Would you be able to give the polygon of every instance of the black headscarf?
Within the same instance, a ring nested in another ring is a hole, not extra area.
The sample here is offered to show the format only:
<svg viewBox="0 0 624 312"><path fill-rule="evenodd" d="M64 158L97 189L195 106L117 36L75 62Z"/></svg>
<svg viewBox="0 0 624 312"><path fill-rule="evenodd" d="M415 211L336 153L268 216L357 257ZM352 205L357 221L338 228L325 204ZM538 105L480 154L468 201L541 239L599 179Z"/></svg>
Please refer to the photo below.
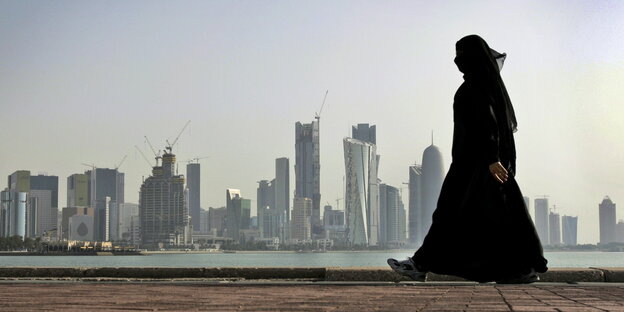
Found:
<svg viewBox="0 0 624 312"><path fill-rule="evenodd" d="M465 74L465 80L471 80L477 83L490 93L494 100L494 104L493 108L499 129L502 135L510 135L517 130L517 123L514 110L506 88L499 72L502 67L506 54L501 54L491 49L485 41L477 35L469 35L461 39L456 43L456 47L458 54L454 61L461 72Z"/></svg>

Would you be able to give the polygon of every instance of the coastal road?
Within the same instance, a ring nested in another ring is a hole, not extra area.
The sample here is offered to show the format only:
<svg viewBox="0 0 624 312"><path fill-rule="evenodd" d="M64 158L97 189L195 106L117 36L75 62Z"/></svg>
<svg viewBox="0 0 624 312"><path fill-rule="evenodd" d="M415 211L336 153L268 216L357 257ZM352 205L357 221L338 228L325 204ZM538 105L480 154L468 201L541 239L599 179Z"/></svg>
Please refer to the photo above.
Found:
<svg viewBox="0 0 624 312"><path fill-rule="evenodd" d="M155 282L102 282L27 280L5 280L0 282L0 311L29 311L34 310L57 311L118 311L123 310L146 311L360 311L624 311L624 285L611 283L559 284L506 285L459 283L339 283L254 282L250 283Z"/></svg>

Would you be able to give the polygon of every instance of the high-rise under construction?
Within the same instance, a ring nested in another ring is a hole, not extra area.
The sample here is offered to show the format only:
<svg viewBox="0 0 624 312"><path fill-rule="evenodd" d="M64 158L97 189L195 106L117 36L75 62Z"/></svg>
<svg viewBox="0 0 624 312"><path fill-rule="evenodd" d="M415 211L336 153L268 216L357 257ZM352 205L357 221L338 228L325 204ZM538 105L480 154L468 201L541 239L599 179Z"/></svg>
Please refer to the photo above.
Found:
<svg viewBox="0 0 624 312"><path fill-rule="evenodd" d="M185 230L188 224L188 211L185 204L184 187L184 175L178 175L174 174L175 155L169 152L162 155L162 165L153 167L152 176L145 179L140 189L139 210L141 240L143 248L153 249L185 244L184 238Z"/></svg>

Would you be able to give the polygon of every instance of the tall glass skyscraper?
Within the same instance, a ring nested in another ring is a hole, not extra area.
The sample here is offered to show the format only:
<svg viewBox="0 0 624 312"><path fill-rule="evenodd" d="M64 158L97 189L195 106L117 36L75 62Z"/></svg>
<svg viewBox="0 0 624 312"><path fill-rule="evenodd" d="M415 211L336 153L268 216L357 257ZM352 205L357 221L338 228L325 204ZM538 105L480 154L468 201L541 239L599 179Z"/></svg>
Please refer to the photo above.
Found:
<svg viewBox="0 0 624 312"><path fill-rule="evenodd" d="M312 213L311 220L313 234L320 234L322 231L322 224L320 218L320 201L321 197L320 190L320 157L319 134L319 121L317 120L308 124L304 124L297 122L295 126L295 149L296 147L295 160L295 197L304 198L310 198L312 201Z"/></svg>
<svg viewBox="0 0 624 312"><path fill-rule="evenodd" d="M346 221L348 233L348 242L353 245L377 246L379 243L379 226L378 169L379 157L376 152L376 145L351 138L344 138L343 143L344 147L346 179L345 207Z"/></svg>

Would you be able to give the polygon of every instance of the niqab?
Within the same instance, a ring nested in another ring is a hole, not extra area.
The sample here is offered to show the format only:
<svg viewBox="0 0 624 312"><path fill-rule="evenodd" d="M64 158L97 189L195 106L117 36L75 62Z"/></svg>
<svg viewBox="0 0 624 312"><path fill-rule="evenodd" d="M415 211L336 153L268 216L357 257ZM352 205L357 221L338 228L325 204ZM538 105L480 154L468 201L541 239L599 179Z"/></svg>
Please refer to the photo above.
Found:
<svg viewBox="0 0 624 312"><path fill-rule="evenodd" d="M517 131L517 123L514 110L504 83L499 73L502 68L506 55L505 53L500 53L490 48L486 42L482 38L477 35L470 35L461 39L456 43L456 47L458 54L454 61L461 72L465 74L464 79L475 81L491 94L494 100L494 106L491 108L494 110L499 129L501 135L505 137Z"/></svg>

